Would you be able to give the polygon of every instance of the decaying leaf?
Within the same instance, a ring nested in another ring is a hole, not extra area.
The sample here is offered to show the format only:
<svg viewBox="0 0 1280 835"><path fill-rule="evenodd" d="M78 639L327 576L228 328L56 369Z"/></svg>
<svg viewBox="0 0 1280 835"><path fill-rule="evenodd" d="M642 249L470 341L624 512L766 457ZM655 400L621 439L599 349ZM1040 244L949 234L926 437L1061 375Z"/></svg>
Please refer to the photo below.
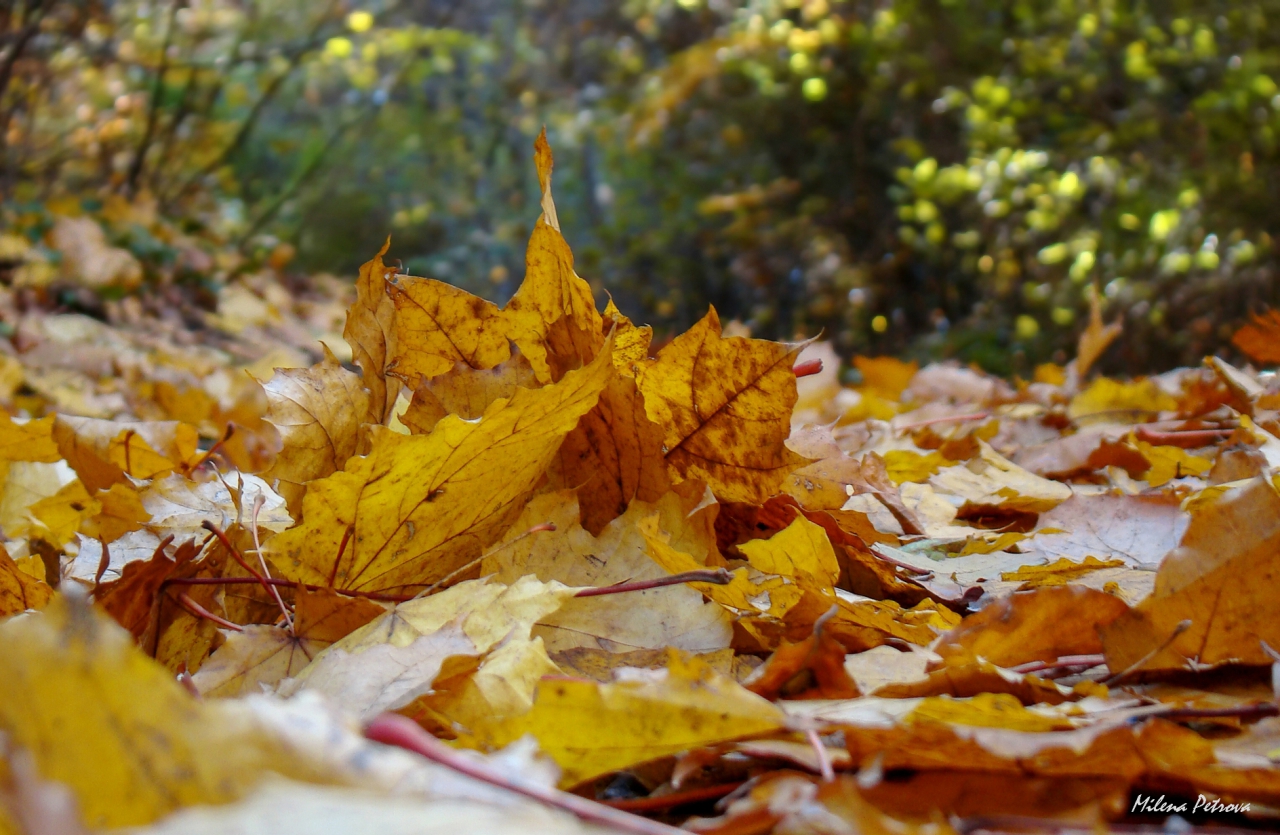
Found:
<svg viewBox="0 0 1280 835"><path fill-rule="evenodd" d="M420 379L434 377L450 371L457 362L476 370L490 369L508 359L510 350L501 311L493 304L451 285L431 279L394 275L388 280L387 291L395 306L395 349L387 370L413 385Z"/></svg>
<svg viewBox="0 0 1280 835"><path fill-rule="evenodd" d="M263 385L269 404L266 418L280 433L283 446L271 468L261 475L269 482L277 478L299 494L310 481L327 476L340 469L357 450L361 424L380 421L381 416L371 413L371 394L363 385L360 377L344 369L326 346L325 360L308 369L277 369L273 377Z"/></svg>
<svg viewBox="0 0 1280 835"><path fill-rule="evenodd" d="M667 535L706 558L715 549L712 531L697 500L669 492L658 503L633 502L627 513L610 523L597 538L579 526L575 493L566 491L541 495L530 502L505 538L481 564L481 572L508 584L529 573L546 582L554 580L573 586L608 586L616 583L650 580L668 575L649 555L638 522L651 516ZM598 648L618 652L674 647L691 653L727 648L732 636L731 617L721 606L705 601L699 591L682 584L624 594L571 599L539 622L534 631L552 654L575 648ZM557 529L530 536L524 531L550 521Z"/></svg>
<svg viewBox="0 0 1280 835"><path fill-rule="evenodd" d="M719 318L713 309L697 324L660 351L656 361L642 369L638 381L649 418L665 431L665 459L679 477L704 479L720 499L760 503L779 491L786 474L806 462L783 444L790 431L790 411L796 400L795 377L792 366L799 347L737 337L722 338Z"/></svg>
<svg viewBox="0 0 1280 835"><path fill-rule="evenodd" d="M547 680L538 688L531 711L494 731L497 743L531 733L562 769L561 785L572 786L601 774L695 747L780 730L785 724L785 715L777 708L696 659L671 651L665 670L610 684L572 680Z"/></svg>
<svg viewBox="0 0 1280 835"><path fill-rule="evenodd" d="M1269 665L1272 661L1263 646L1280 647L1280 620L1274 617L1274 602L1280 587L1280 496L1271 477L1259 477L1246 481L1207 489L1190 505L1191 521L1178 547L1165 558L1156 575L1154 593L1103 631L1108 664L1114 670L1198 669L1229 663Z"/></svg>
<svg viewBox="0 0 1280 835"><path fill-rule="evenodd" d="M403 603L338 641L280 689L285 695L305 689L326 693L367 718L387 710L403 708L429 691L446 661L455 656L481 657L502 640L514 637L528 641L533 624L560 607L575 591L558 583L545 585L532 578L523 578L511 586L479 580L460 584L436 595Z"/></svg>
<svg viewBox="0 0 1280 835"><path fill-rule="evenodd" d="M382 257L390 247L389 236L379 252L361 267L356 284L356 300L348 312L343 334L351 349L354 361L363 371L362 381L370 393L369 410L378 422L382 422L394 407L400 387L398 379L387 380L386 368L396 350L394 322L395 304L385 291L385 284L395 273L382 263Z"/></svg>
<svg viewBox="0 0 1280 835"><path fill-rule="evenodd" d="M451 417L439 423L429 436L406 436L388 431L375 432L369 455L351 459L342 471L311 483L304 504L303 524L272 538L267 550L288 579L332 588L376 592L420 591L470 561L506 530L576 420L593 407L611 369L606 351L592 365L571 373L560 383L532 391L521 389L509 400L495 401L477 423Z"/></svg>

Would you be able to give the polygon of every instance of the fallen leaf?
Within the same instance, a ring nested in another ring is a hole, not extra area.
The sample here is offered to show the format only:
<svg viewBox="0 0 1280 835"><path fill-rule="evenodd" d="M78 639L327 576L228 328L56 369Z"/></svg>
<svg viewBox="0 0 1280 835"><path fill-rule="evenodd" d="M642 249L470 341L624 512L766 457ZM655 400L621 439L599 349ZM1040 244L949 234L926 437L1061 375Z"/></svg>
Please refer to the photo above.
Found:
<svg viewBox="0 0 1280 835"><path fill-rule="evenodd" d="M558 583L544 584L528 576L509 586L480 580L465 582L432 596L404 602L329 647L294 678L281 684L278 692L288 696L306 688L325 693L367 719L383 711L404 708L429 691L446 660L455 656L482 656L501 641L512 637L528 641L533 624L562 605L576 590Z"/></svg>
<svg viewBox="0 0 1280 835"><path fill-rule="evenodd" d="M633 379L614 370L597 404L566 437L558 454L559 478L565 486L577 487L583 525L587 530L598 534L610 521L624 513L633 500L652 502L657 500L671 487L663 456L663 429L647 416L643 399Z"/></svg>
<svg viewBox="0 0 1280 835"><path fill-rule="evenodd" d="M295 675L308 665L326 644L290 634L287 630L275 626L247 625L241 631L228 633L226 641L192 677L192 683L203 696L230 697L259 692L289 676Z"/></svg>
<svg viewBox="0 0 1280 835"><path fill-rule="evenodd" d="M196 429L190 425L177 422L120 422L58 415L54 423L53 437L61 454L80 477L87 489L94 490L106 489L123 480L126 474L135 478L147 479L163 475L175 469L188 467L196 461L199 437Z"/></svg>
<svg viewBox="0 0 1280 835"><path fill-rule="evenodd" d="M387 280L387 292L395 305L395 349L387 370L414 387L420 379L434 377L452 370L456 362L477 370L489 369L507 360L510 354L504 319L497 306L454 286L432 279L393 275Z"/></svg>
<svg viewBox="0 0 1280 835"><path fill-rule="evenodd" d="M790 431L790 411L796 400L795 378L792 368L798 347L738 337L722 338L719 318L713 309L699 322L660 351L655 362L642 369L638 381L649 419L664 429L666 460L679 477L704 479L721 500L760 503L779 492L785 475L806 462L786 448L784 443Z"/></svg>
<svg viewBox="0 0 1280 835"><path fill-rule="evenodd" d="M1146 496L1114 495L1110 494L1088 495L1077 494L1040 517L1036 534L1022 546L1032 562L1038 556L1048 560L1068 559L1078 563L1091 556L1104 560L1118 558L1133 566L1153 568L1176 546L1186 529L1190 516L1180 508L1177 496L1159 494Z"/></svg>
<svg viewBox="0 0 1280 835"><path fill-rule="evenodd" d="M272 538L266 549L287 579L338 589L385 593L421 590L473 559L502 534L523 505L566 434L595 403L612 369L606 351L589 366L567 375L562 382L533 391L521 389L509 400L494 401L480 420L472 423L452 416L440 422L429 436L405 436L386 430L374 433L369 455L350 459L342 471L309 484L302 524Z"/></svg>
<svg viewBox="0 0 1280 835"><path fill-rule="evenodd" d="M529 573L546 582L554 580L576 587L601 586L666 577L668 572L648 556L639 521L652 516L667 535L705 559L715 546L697 503L670 492L655 504L633 502L627 513L610 523L597 538L579 526L576 496L570 491L544 494L532 500L501 543L481 562L480 571L508 584ZM726 648L732 638L731 617L722 607L704 600L700 592L683 584L622 594L567 600L559 609L541 620L534 630L552 654L578 647L602 648L617 652L674 647L692 653ZM524 532L544 522L554 523L556 530L529 535Z"/></svg>
<svg viewBox="0 0 1280 835"><path fill-rule="evenodd" d="M45 581L31 576L19 567L4 548L0 545L0 619L31 609L40 609L45 607L53 596L53 590Z"/></svg>
<svg viewBox="0 0 1280 835"><path fill-rule="evenodd" d="M1276 564L1280 541L1280 495L1268 476L1209 489L1190 505L1191 521L1178 547L1165 558L1156 574L1154 593L1103 631L1103 641L1109 667L1118 672L1137 665L1138 670L1201 669L1228 663L1270 665L1272 661L1262 645L1280 646L1280 621L1272 616L1275 597L1280 591L1280 565Z"/></svg>
<svg viewBox="0 0 1280 835"><path fill-rule="evenodd" d="M423 380L416 389L411 402L401 419L415 434L429 434L439 421L451 413L469 421L481 417L492 402L499 399L510 399L518 388L537 388L538 384L528 361L517 352L504 362L488 370L477 371L466 365L458 364L450 371L442 375Z"/></svg>
<svg viewBox="0 0 1280 835"><path fill-rule="evenodd" d="M50 416L21 423L15 421L7 414L0 412L0 461L25 461L47 463L54 463L63 457L53 438L54 417Z"/></svg>
<svg viewBox="0 0 1280 835"><path fill-rule="evenodd" d="M1099 376L1087 389L1074 396L1068 408L1068 414L1072 420L1103 419L1109 422L1124 423L1141 423L1163 411L1171 411L1177 408L1177 402L1172 396L1160 389L1154 380L1144 379L1131 382L1122 382Z"/></svg>
<svg viewBox="0 0 1280 835"><path fill-rule="evenodd" d="M385 290L386 283L395 273L383 264L382 257L390 247L389 236L379 251L372 259L361 266L356 284L356 301L349 309L343 335L350 346L355 364L361 368L363 383L370 393L369 406L370 414L380 423L388 417L394 407L400 387L399 379L387 379L386 367L396 352L394 322L396 306Z"/></svg>
<svg viewBox="0 0 1280 835"><path fill-rule="evenodd" d="M989 605L940 638L934 649L945 665L953 665L977 658L1008 668L1035 661L1052 662L1064 656L1101 654L1103 647L1100 633L1128 611L1129 607L1117 597L1096 590L1066 586L1050 586L1026 592L1019 592Z"/></svg>
<svg viewBox="0 0 1280 835"><path fill-rule="evenodd" d="M530 362L539 381L545 384L559 380L568 371L592 361L606 341L601 319L589 285L574 272L572 252L562 236L551 193L552 155L543 130L535 144L535 158L541 190L543 214L539 217L527 246L525 279L502 313L508 335Z"/></svg>
<svg viewBox="0 0 1280 835"><path fill-rule="evenodd" d="M1269 310L1259 314L1253 314L1249 323L1242 326L1236 331L1231 340L1234 345L1252 360L1263 365L1274 365L1280 362L1280 352L1277 348L1277 336L1280 332L1280 311Z"/></svg>
<svg viewBox="0 0 1280 835"><path fill-rule="evenodd" d="M357 450L361 424L368 422L380 422L381 416L371 413L371 396L358 375L344 369L326 346L324 360L308 369L276 369L272 378L262 385L269 403L266 419L279 431L283 447L270 468L261 474L268 482L278 479L296 494L301 494L308 482L327 476L340 469Z"/></svg>
<svg viewBox="0 0 1280 835"><path fill-rule="evenodd" d="M495 743L530 733L563 770L561 785L567 787L628 766L697 747L779 730L786 724L783 712L700 661L671 650L666 669L610 684L573 680L548 680L539 685L531 711L495 730Z"/></svg>

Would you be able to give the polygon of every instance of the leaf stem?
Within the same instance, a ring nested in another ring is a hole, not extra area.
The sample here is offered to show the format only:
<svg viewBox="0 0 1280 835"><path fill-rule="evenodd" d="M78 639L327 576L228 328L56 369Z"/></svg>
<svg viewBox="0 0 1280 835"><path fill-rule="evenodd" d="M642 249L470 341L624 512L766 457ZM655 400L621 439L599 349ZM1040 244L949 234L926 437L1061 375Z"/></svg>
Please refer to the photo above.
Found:
<svg viewBox="0 0 1280 835"><path fill-rule="evenodd" d="M270 574L261 547L258 528L258 517L261 509L265 503L265 494L260 492L255 497L252 508L251 521L251 531L255 547L255 552L262 570L264 578L270 579ZM276 601L283 615L288 631L291 636L295 635L292 616L282 599L278 589L273 583L267 587Z"/></svg>
<svg viewBox="0 0 1280 835"><path fill-rule="evenodd" d="M662 795L631 799L599 801L601 804L620 810L634 813L663 811L680 806L724 797L742 785L744 780L730 783L715 784Z"/></svg>
<svg viewBox="0 0 1280 835"><path fill-rule="evenodd" d="M986 412L978 412L961 415L940 417L916 422L895 427L896 431L908 431L916 429L944 423L957 422L967 422L984 420L991 416Z"/></svg>
<svg viewBox="0 0 1280 835"><path fill-rule="evenodd" d="M600 596L639 591L692 582L704 582L727 586L732 580L732 574L725 568L715 568L690 571L649 580L619 583L610 586L580 589L574 596L580 598Z"/></svg>
<svg viewBox="0 0 1280 835"><path fill-rule="evenodd" d="M178 594L178 601L190 613L197 617L210 621L224 628L243 633L243 627L225 619L207 610L184 592Z"/></svg>
<svg viewBox="0 0 1280 835"><path fill-rule="evenodd" d="M1105 656L1098 654L1093 655L1078 655L1064 656L1048 661L1035 661L1022 664L1009 668L1014 672L1022 674L1037 673L1046 671L1067 670L1074 668L1090 668L1106 664Z"/></svg>
<svg viewBox="0 0 1280 835"><path fill-rule="evenodd" d="M820 773L824 782L834 782L835 776L830 755L816 730L810 729L805 732L807 739L815 752Z"/></svg>

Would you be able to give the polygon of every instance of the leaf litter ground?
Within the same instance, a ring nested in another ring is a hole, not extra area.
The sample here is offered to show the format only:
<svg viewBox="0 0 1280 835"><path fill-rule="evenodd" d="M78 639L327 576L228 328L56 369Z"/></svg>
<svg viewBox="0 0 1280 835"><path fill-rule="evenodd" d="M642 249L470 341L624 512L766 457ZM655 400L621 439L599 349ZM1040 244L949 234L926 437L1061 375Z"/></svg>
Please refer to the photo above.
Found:
<svg viewBox="0 0 1280 835"><path fill-rule="evenodd" d="M441 282L402 275L375 255L347 298L336 283L307 299L282 294L265 276L243 282L199 332L143 317L126 329L76 315L8 309L19 325L0 367L1 678L0 832L447 832L462 824L478 832L918 832L1139 830L1178 815L1191 826L1271 828L1280 816L1280 479L1280 381L1221 361L1135 381L1090 376L1090 367L1120 332L1095 310L1074 362L1012 384L967 368L856 357L859 385L840 386L830 347L727 336L714 310L662 348L610 303L600 312L560 230L551 193L552 153L540 137L534 158L544 194L521 289L504 309Z"/></svg>

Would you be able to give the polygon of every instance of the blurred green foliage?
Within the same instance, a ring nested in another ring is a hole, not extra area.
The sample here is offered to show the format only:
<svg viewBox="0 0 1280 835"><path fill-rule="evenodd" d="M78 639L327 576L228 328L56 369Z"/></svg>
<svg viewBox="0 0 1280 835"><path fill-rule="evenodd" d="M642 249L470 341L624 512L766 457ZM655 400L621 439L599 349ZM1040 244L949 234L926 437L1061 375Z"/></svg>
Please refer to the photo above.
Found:
<svg viewBox="0 0 1280 835"><path fill-rule="evenodd" d="M746 0L327 0L178 0L174 2L19 0L0 16L0 145L6 221L38 238L40 208L70 197L148 201L181 232L242 257L215 261L230 270L293 246L296 270L350 272L390 233L405 266L501 299L520 279L524 244L537 210L529 146L544 122L557 154L556 200L581 273L661 327L687 325L711 303L765 335L787 337L824 329L842 351L956 356L1002 372L1028 373L1035 361L1068 359L1095 287L1126 332L1107 360L1113 370L1139 371L1192 362L1222 347L1248 311L1276 301L1280 103L1280 0Z"/></svg>

